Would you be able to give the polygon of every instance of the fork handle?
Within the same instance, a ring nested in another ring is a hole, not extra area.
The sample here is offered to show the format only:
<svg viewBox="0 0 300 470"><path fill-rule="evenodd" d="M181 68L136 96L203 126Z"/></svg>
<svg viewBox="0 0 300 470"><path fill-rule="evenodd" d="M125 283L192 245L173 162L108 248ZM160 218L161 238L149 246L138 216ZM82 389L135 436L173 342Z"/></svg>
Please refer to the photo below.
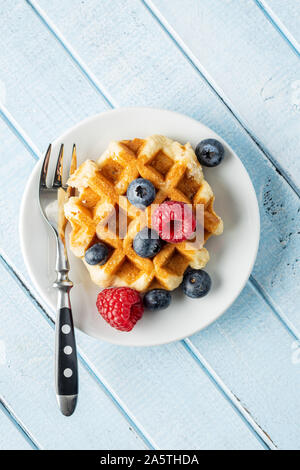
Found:
<svg viewBox="0 0 300 470"><path fill-rule="evenodd" d="M69 285L60 286L56 285L58 292L58 302L56 326L56 343L55 366L56 392L57 399L61 412L66 416L70 416L74 411L76 407L78 394L78 370L77 355L74 328L69 293L72 284L69 280Z"/></svg>

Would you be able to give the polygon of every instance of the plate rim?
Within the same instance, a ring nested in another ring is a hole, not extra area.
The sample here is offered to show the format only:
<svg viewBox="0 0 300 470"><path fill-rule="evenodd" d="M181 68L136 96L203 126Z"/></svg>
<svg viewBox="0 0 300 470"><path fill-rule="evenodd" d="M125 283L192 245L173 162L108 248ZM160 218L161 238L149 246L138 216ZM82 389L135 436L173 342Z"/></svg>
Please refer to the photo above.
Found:
<svg viewBox="0 0 300 470"><path fill-rule="evenodd" d="M255 249L253 249L252 256L247 272L245 271L244 278L235 296L213 319L209 319L206 323L198 328L193 330L188 336L184 335L165 340L153 341L145 343L134 342L134 344L126 343L120 343L117 338L110 338L98 336L94 336L76 327L81 332L97 340L104 341L113 344L126 347L147 347L158 346L182 340L195 334L203 330L219 319L232 305L239 296L248 281L254 266L257 256L260 240L260 213L258 201L255 189L249 174L245 166L239 157L228 143L212 129L200 121L185 114L167 109L148 106L134 106L130 107L122 107L105 111L89 116L70 127L63 133L52 141L53 146L62 141L71 132L75 132L79 127L87 125L104 115L111 114L126 113L131 111L146 112L150 111L169 114L195 122L206 128L224 142L232 154L238 159L244 170L248 178L249 186L254 197L253 200L255 208L255 220L253 220L253 225L258 228L252 234L255 238ZM25 218L27 195L31 188L33 180L42 164L41 158L39 158L33 168L24 190L21 201L18 225L21 251L28 274L33 285L38 295L51 311L54 311L53 307L44 296L38 284L32 271L26 249L23 235ZM55 323L55 315L53 319ZM45 154L42 151L41 155Z"/></svg>

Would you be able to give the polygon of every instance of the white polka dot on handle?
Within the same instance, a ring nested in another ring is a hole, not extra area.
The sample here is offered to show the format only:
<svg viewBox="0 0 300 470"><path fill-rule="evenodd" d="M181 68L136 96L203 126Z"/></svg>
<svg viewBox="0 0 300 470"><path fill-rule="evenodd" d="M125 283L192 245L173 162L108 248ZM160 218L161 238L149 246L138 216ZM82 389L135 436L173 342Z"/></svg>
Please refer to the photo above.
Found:
<svg viewBox="0 0 300 470"><path fill-rule="evenodd" d="M69 334L71 330L70 326L66 324L64 325L63 325L61 329L64 334Z"/></svg>
<svg viewBox="0 0 300 470"><path fill-rule="evenodd" d="M70 355L71 354L73 350L71 346L65 346L64 348L64 352L66 355Z"/></svg>
<svg viewBox="0 0 300 470"><path fill-rule="evenodd" d="M69 378L73 375L73 371L71 369L67 368L68 369L65 369L63 373L65 374L63 375L67 378Z"/></svg>

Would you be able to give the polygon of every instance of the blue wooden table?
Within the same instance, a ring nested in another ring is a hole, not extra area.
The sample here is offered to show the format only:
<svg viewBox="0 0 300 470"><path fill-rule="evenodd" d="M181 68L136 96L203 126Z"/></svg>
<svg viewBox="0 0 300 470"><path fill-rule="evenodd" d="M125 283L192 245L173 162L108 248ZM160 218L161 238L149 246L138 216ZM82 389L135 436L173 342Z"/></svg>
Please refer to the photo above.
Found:
<svg viewBox="0 0 300 470"><path fill-rule="evenodd" d="M300 312L300 203L300 3L295 0L54 0L0 0L0 146L1 198L0 202L1 272L0 301L0 449L300 449ZM233 148L243 161L255 186L261 210L261 240L259 254L249 282L231 309L209 328L183 341L156 348L123 348L97 341L78 332L81 386L79 405L75 414L67 419L59 414L53 389L54 312L47 310L31 285L20 251L18 231L18 219L21 197L30 173L48 142L85 117L116 107L145 105L176 110L198 119L219 133Z"/></svg>

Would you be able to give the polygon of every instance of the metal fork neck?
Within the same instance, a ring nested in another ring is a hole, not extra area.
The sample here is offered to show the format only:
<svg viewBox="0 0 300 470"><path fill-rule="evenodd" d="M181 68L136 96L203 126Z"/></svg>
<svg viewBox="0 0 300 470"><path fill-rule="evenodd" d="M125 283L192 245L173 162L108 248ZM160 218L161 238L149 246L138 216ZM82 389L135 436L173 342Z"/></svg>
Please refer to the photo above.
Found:
<svg viewBox="0 0 300 470"><path fill-rule="evenodd" d="M59 236L57 236L56 239L57 252L56 263L56 267L55 269L57 273L57 278L53 285L53 287L57 288L60 294L59 297L61 302L63 297L67 298L70 290L73 286L73 284L70 280L68 276L69 270L69 264L65 247ZM63 301L64 306L70 306L66 305L67 301Z"/></svg>
<svg viewBox="0 0 300 470"><path fill-rule="evenodd" d="M66 249L64 244L61 240L60 236L56 233L56 249L57 253L56 260L56 271L59 273L65 272L68 273L70 268L67 255Z"/></svg>

